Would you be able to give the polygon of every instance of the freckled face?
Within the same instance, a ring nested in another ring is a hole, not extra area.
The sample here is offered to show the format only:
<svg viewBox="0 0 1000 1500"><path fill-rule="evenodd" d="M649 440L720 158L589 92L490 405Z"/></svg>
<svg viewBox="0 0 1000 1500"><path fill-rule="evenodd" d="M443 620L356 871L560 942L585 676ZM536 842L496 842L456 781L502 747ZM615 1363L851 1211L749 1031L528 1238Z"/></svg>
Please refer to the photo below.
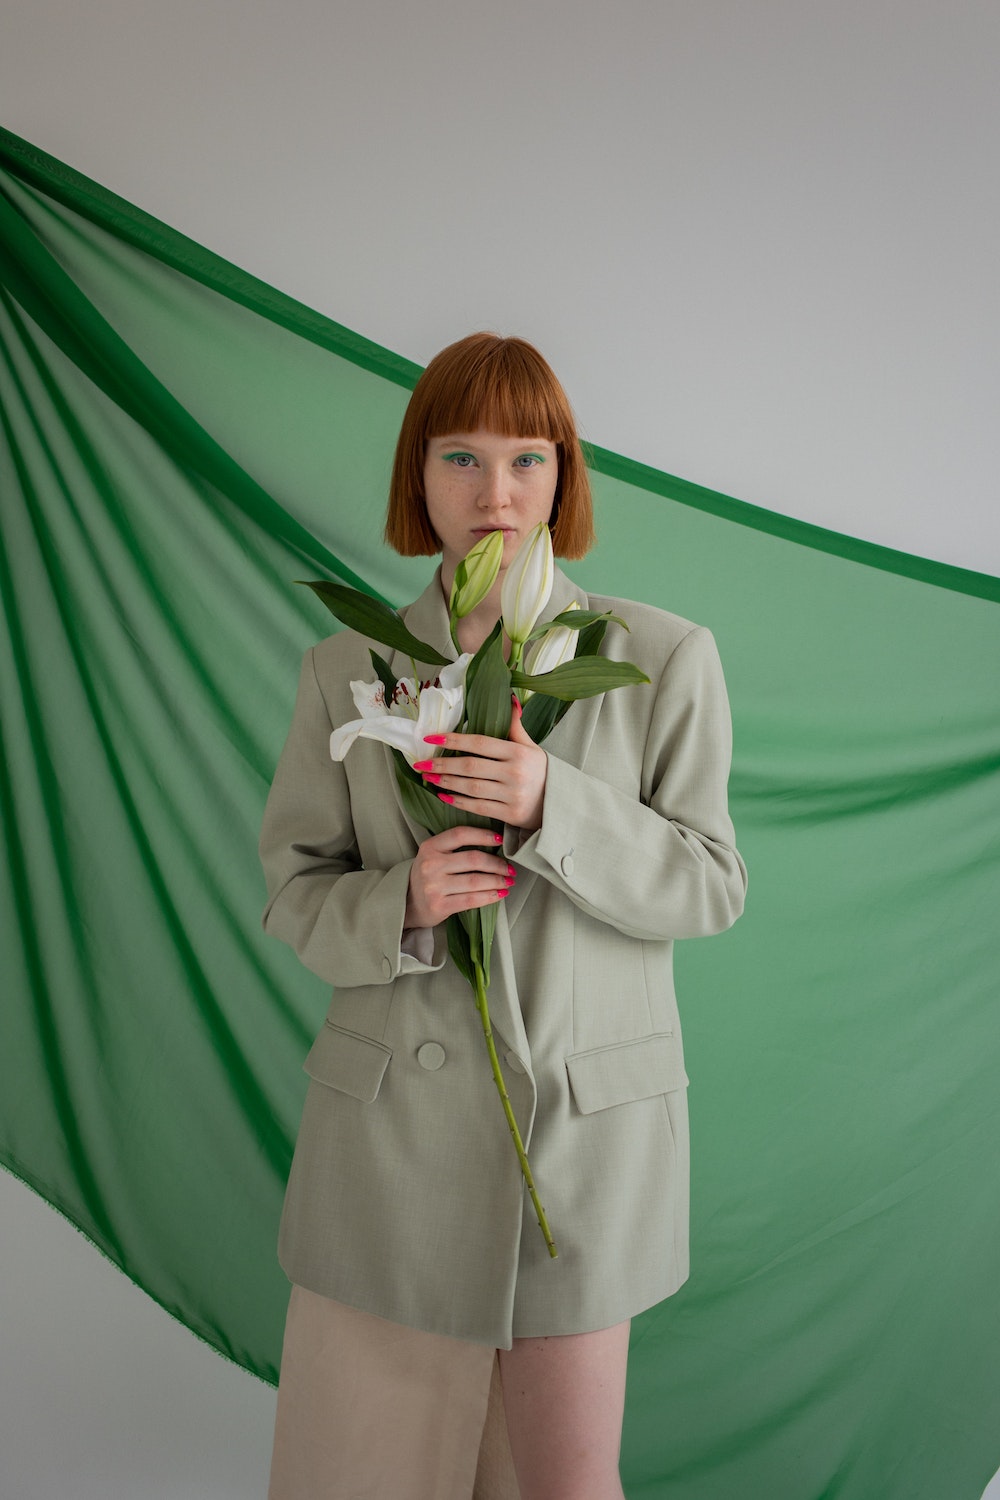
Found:
<svg viewBox="0 0 1000 1500"><path fill-rule="evenodd" d="M444 579L449 581L457 564L476 543L494 529L504 531L503 569L510 563L525 537L540 523L550 518L558 480L558 454L556 444L548 439L509 437L480 429L475 432L433 438L428 441L424 470L425 497L430 524L442 545Z"/></svg>

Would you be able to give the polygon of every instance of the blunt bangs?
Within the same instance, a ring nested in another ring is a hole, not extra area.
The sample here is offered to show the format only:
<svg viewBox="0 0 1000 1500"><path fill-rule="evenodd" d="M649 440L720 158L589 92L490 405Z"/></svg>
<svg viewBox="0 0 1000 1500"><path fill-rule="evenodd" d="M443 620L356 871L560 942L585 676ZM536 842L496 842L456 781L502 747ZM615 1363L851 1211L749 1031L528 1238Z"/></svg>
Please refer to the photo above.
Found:
<svg viewBox="0 0 1000 1500"><path fill-rule="evenodd" d="M451 432L472 432L482 428L503 436L544 438L560 444L576 434L565 396L551 371L533 348L519 340L497 340L495 344L469 350L465 359L459 359L436 383L425 413L424 438L439 437Z"/></svg>

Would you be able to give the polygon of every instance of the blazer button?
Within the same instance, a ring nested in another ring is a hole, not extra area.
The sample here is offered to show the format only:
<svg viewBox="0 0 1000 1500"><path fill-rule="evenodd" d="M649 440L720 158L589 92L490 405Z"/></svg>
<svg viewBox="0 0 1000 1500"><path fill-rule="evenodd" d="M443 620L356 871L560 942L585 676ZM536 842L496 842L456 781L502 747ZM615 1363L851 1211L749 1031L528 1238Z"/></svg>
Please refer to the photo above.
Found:
<svg viewBox="0 0 1000 1500"><path fill-rule="evenodd" d="M567 854L561 860L560 864L561 872L568 877L572 875L574 870L574 860L572 854Z"/></svg>
<svg viewBox="0 0 1000 1500"><path fill-rule="evenodd" d="M392 976L393 970L393 965L391 961L388 957L384 957L382 961L382 971L385 978L389 980Z"/></svg>
<svg viewBox="0 0 1000 1500"><path fill-rule="evenodd" d="M517 1056L511 1051L505 1052L505 1060L508 1066L513 1073L521 1075L525 1073L526 1069Z"/></svg>
<svg viewBox="0 0 1000 1500"><path fill-rule="evenodd" d="M446 1055L445 1049L439 1043L431 1041L423 1043L418 1049L416 1055L419 1065L429 1071L435 1071L441 1068L445 1061Z"/></svg>

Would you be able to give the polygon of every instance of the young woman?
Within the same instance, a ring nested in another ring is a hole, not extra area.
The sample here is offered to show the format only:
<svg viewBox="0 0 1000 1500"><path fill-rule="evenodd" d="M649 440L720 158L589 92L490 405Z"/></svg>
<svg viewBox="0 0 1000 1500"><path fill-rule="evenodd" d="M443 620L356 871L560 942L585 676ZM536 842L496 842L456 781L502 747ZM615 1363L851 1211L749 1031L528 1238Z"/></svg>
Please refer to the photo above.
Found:
<svg viewBox="0 0 1000 1500"><path fill-rule="evenodd" d="M388 747L360 739L341 764L329 758L330 731L357 716L349 683L373 678L367 641L345 630L307 652L292 726L268 802L260 847L270 895L264 924L335 988L327 1022L304 1064L311 1081L283 1213L280 1256L293 1287L284 1347L271 1500L621 1500L618 1465L630 1317L671 1294L687 1277L687 1085L671 971L672 940L725 930L741 912L746 882L726 806L731 733L724 681L710 633L658 608L585 594L559 571L543 619L577 603L621 615L631 632L611 624L601 651L639 664L651 682L574 703L541 748L523 730L515 702L506 741L450 733L444 744L459 755L426 763L427 784L461 810L501 820L503 837L470 826L429 837L400 807ZM589 486L569 403L545 360L525 341L476 333L434 358L413 391L397 447L385 536L404 555L441 555L441 569L404 617L415 636L451 653L447 605L456 564L484 534L504 531L504 568L539 521L549 522L556 556L580 558L593 542ZM471 989L447 956L444 921L454 911L500 903L489 1000L506 1082L559 1253L551 1260L531 1210L490 1074ZM458 630L461 649L475 652L500 617L498 584Z"/></svg>

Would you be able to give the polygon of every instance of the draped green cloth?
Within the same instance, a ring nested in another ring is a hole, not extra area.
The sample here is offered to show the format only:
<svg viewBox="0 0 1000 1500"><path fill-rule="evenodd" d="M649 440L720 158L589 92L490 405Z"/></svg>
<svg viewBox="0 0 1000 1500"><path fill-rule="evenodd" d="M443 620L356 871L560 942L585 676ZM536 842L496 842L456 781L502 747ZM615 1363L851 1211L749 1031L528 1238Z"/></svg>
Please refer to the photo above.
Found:
<svg viewBox="0 0 1000 1500"><path fill-rule="evenodd" d="M263 892L254 846L268 783L289 721L300 654L331 622L298 579L330 574L404 603L424 585L428 563L389 554L379 539L392 443L417 368L283 296L7 133L0 133L1 785L6 852L0 886L0 1150L3 1162L75 1223L140 1286L221 1352L273 1381L287 1289L274 1255L277 1218L305 1083L300 1063L328 1004L325 988L258 928ZM599 547L571 573L594 590L648 600L713 627L728 674L737 733L731 805L752 881L746 916L728 935L679 947L694 1139L692 1281L675 1297L635 1322L623 1461L628 1496L716 1500L975 1500L1000 1459L998 919L1000 581L837 536L733 501L594 449Z"/></svg>

